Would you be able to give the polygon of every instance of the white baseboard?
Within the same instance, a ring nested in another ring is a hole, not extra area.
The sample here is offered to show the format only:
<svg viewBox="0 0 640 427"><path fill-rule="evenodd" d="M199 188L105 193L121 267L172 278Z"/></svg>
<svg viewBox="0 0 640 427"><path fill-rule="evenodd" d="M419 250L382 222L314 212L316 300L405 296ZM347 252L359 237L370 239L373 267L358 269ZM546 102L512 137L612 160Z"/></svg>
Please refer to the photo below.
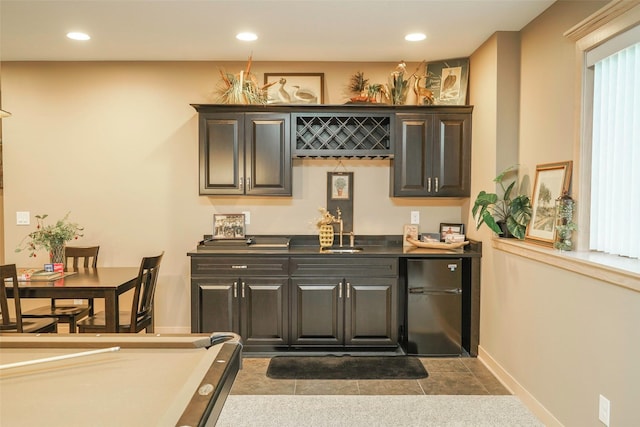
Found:
<svg viewBox="0 0 640 427"><path fill-rule="evenodd" d="M547 427L563 427L563 424L558 420L531 394L497 362L479 345L478 354L478 358L494 375L512 394L516 395L531 412Z"/></svg>

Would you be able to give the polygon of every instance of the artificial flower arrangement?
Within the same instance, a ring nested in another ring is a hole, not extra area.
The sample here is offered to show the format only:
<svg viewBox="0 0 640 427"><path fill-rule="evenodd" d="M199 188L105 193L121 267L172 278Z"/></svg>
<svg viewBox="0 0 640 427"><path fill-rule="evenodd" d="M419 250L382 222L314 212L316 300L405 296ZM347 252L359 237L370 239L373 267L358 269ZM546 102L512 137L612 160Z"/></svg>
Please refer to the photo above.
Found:
<svg viewBox="0 0 640 427"><path fill-rule="evenodd" d="M85 229L79 225L68 220L70 212L54 224L45 224L45 220L48 216L47 214L35 215L37 222L36 230L28 234L23 240L20 245L15 251L20 253L23 249L30 251L29 257L36 257L36 252L40 249L46 249L50 255L57 249L63 247L69 241L77 239L83 236L82 231Z"/></svg>

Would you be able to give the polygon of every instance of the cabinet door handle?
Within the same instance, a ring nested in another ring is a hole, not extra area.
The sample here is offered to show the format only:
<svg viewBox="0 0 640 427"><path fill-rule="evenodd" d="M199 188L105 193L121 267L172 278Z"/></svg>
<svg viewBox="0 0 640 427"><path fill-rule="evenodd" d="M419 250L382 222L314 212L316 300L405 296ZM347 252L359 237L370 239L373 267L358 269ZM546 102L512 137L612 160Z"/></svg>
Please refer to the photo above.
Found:
<svg viewBox="0 0 640 427"><path fill-rule="evenodd" d="M439 178L437 177L435 177L435 191L437 194L439 187Z"/></svg>
<svg viewBox="0 0 640 427"><path fill-rule="evenodd" d="M239 187L241 190L244 189L244 177L239 177Z"/></svg>
<svg viewBox="0 0 640 427"><path fill-rule="evenodd" d="M251 188L251 177L247 177L246 180L246 186L247 190L250 190Z"/></svg>
<svg viewBox="0 0 640 427"><path fill-rule="evenodd" d="M237 298L238 294L237 296L237 282L233 282L233 297L236 298Z"/></svg>
<svg viewBox="0 0 640 427"><path fill-rule="evenodd" d="M342 296L342 282L340 282L338 286L338 296L341 300Z"/></svg>
<svg viewBox="0 0 640 427"><path fill-rule="evenodd" d="M431 178L430 176L427 180L427 192L431 192Z"/></svg>
<svg viewBox="0 0 640 427"><path fill-rule="evenodd" d="M245 296L245 282L242 282L241 295L241 296L244 300Z"/></svg>
<svg viewBox="0 0 640 427"><path fill-rule="evenodd" d="M231 268L234 269L246 269L248 268L247 265L232 265Z"/></svg>
<svg viewBox="0 0 640 427"><path fill-rule="evenodd" d="M350 290L351 286L349 282L347 282L346 287L346 298L349 299L350 297Z"/></svg>

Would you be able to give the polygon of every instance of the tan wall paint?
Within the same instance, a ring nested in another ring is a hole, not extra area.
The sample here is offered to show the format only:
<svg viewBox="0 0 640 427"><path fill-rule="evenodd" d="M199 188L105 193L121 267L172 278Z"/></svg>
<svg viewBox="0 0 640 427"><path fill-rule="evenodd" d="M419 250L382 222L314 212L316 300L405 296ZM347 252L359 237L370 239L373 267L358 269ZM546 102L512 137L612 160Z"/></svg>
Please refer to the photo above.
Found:
<svg viewBox="0 0 640 427"><path fill-rule="evenodd" d="M136 265L143 256L166 250L157 297L157 330L190 330L189 260L186 253L194 248L203 235L212 233L212 214L251 211L251 222L247 231L252 234L312 234L317 231L309 224L319 215L318 207L326 205L326 173L340 168L337 160L295 160L293 197L277 198L204 197L198 195L197 113L189 104L214 102L213 92L219 83L218 67L235 72L245 68L246 63L184 62L99 62L73 63L24 62L3 64L2 88L3 104L13 115L4 125L6 260L21 265L39 265L47 258L43 251L35 260L13 250L33 227L15 226L15 212L21 210L48 214L55 220L71 210L71 219L85 226L85 236L76 244L101 244L100 266ZM401 234L403 224L408 223L411 209L421 212L421 231L437 231L440 222L460 222L463 200L393 199L389 197L389 160L344 160L344 166L355 173L354 212L355 234ZM352 73L362 69L373 82L383 82L397 64L327 63L253 63L253 70L261 80L264 72L325 72L325 103L342 104L346 99L345 88ZM418 64L409 64L412 72Z"/></svg>
<svg viewBox="0 0 640 427"><path fill-rule="evenodd" d="M598 399L600 393L611 400L611 426L640 426L640 412L637 407L637 398L640 394L640 373L636 356L640 350L640 334L637 327L640 322L640 293L619 287L518 256L494 250L491 246L491 235L484 230L470 235L485 241L483 246L480 351L481 357L499 373L503 379L537 414L547 425L585 426L602 427L598 419ZM573 123L575 104L575 53L573 44L562 36L563 32L603 6L604 2L559 1L521 31L521 61L519 157L523 174L530 174L533 180L536 164L573 159ZM491 98L483 92L478 92L478 84L494 86L496 78L490 71L501 52L495 35L471 56L471 102L476 105L474 112L472 194L491 185L488 169L496 163L497 150L489 146L497 131L479 125L479 115L488 110L499 111L499 97ZM505 125L495 113L498 129ZM485 159L477 150L487 149Z"/></svg>

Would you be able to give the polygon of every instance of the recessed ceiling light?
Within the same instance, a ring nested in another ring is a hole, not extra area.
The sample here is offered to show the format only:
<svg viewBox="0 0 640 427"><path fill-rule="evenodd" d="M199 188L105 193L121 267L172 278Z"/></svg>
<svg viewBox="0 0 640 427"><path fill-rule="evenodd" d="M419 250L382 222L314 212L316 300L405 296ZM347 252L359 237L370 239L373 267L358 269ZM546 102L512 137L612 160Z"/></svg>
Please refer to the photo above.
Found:
<svg viewBox="0 0 640 427"><path fill-rule="evenodd" d="M88 34L79 32L68 32L66 36L71 39L83 41L90 40L90 36Z"/></svg>
<svg viewBox="0 0 640 427"><path fill-rule="evenodd" d="M247 41L253 41L258 39L256 38L258 38L256 34L248 32L243 32L238 34L237 33L236 37L238 40Z"/></svg>
<svg viewBox="0 0 640 427"><path fill-rule="evenodd" d="M410 41L421 41L426 39L426 35L422 33L412 33L405 36L405 40Z"/></svg>

